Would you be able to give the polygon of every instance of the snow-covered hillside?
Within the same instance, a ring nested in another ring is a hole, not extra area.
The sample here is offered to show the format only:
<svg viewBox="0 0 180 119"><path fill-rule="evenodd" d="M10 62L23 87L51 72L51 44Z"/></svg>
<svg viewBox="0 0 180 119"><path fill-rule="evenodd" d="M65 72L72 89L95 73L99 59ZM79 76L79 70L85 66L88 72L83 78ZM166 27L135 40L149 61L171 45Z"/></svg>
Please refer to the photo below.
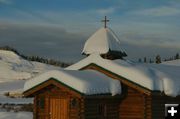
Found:
<svg viewBox="0 0 180 119"><path fill-rule="evenodd" d="M176 59L178 60L167 61L160 64L168 65L179 66L180 66L180 59Z"/></svg>
<svg viewBox="0 0 180 119"><path fill-rule="evenodd" d="M12 51L0 50L0 103L28 103L33 101L31 99L9 98L3 95L7 92L14 93L21 93L23 90L23 88L25 81L23 80L27 79L32 78L41 73L45 72L49 70L59 69L61 68L50 65L45 64L37 62L34 62L25 60L13 52Z"/></svg>
<svg viewBox="0 0 180 119"><path fill-rule="evenodd" d="M50 69L56 69L58 68L50 65L49 65L37 62L33 62L22 59L22 58L13 52L11 51L0 50L0 82L4 82L16 80L21 79L27 79L32 77L38 73L40 73L46 71Z"/></svg>

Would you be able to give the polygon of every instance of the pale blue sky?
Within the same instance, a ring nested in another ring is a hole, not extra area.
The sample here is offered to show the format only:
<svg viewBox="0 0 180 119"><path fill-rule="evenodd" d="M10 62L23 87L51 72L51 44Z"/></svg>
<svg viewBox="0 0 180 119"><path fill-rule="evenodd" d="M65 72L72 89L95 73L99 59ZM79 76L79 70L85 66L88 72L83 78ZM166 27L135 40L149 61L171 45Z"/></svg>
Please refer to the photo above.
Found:
<svg viewBox="0 0 180 119"><path fill-rule="evenodd" d="M122 43L122 48L126 50L129 55L129 58L137 59L139 57L153 57L157 54L162 54L162 56L170 55L172 53L180 52L180 21L179 23L180 15L180 0L0 0L0 45L9 45L18 49L25 54L32 54L61 59L71 61L78 60L84 43L90 35L102 26L101 20L106 14L110 20L109 27L111 27L118 36ZM59 56L63 55L63 57Z"/></svg>

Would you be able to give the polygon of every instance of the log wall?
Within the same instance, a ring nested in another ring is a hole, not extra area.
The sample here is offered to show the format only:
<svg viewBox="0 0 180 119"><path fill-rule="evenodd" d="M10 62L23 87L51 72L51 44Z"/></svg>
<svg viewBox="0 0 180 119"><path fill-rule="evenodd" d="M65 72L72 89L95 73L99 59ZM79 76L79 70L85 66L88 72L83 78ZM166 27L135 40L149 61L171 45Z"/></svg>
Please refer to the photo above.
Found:
<svg viewBox="0 0 180 119"><path fill-rule="evenodd" d="M113 73L101 68L102 67L97 66L94 64L90 64L90 65L82 69L82 70L89 69L95 70L100 72L116 80L118 80L121 82L122 88L122 93L123 99L121 99L119 100L120 104L119 109L119 118L122 119L151 119L152 115L151 114L151 93L150 91L139 86L121 77L114 74Z"/></svg>
<svg viewBox="0 0 180 119"><path fill-rule="evenodd" d="M146 117L146 95L143 94L129 87L127 87L127 91L123 92L124 97L121 102L119 108L119 113L120 111L119 118L122 119L145 119Z"/></svg>
<svg viewBox="0 0 180 119"><path fill-rule="evenodd" d="M80 108L81 110L81 101L80 103L81 99L80 98L73 95L69 93L62 89L56 88L58 87L52 86L54 87L50 87L45 89L35 96L34 103L34 119L50 119L50 107L49 109L50 105L49 106L50 102L50 98L54 97L57 98L66 98L64 99L69 100L68 102L71 100L75 99L76 100L76 104L74 106L68 103L68 113L67 111L68 115L68 119L80 119L81 117ZM42 99L40 98L45 98L44 108L40 108L38 104L38 100Z"/></svg>
<svg viewBox="0 0 180 119"><path fill-rule="evenodd" d="M106 95L97 95L87 96L83 95L81 96L77 96L67 91L66 89L57 87L53 85L51 85L37 92L35 96L34 103L34 119L52 119L49 117L55 117L50 114L50 110L52 110L57 114L57 111L54 110L56 107L56 105L54 105L55 108L52 109L52 106L50 106L50 102L55 99L56 102L59 99L64 99L69 100L64 102L68 102L68 109L65 109L59 108L59 112L61 110L68 110L68 118L66 119L119 119L119 110L120 96L112 96L108 94ZM39 103L38 103L42 98L45 99L44 102L44 108L41 108ZM58 104L58 103L54 102L53 104ZM74 101L75 99L75 103Z"/></svg>
<svg viewBox="0 0 180 119"><path fill-rule="evenodd" d="M119 106L119 99L114 99L98 98L100 99L95 98L93 99L85 99L84 106L84 116L85 118L83 119L119 119L119 110L118 112Z"/></svg>

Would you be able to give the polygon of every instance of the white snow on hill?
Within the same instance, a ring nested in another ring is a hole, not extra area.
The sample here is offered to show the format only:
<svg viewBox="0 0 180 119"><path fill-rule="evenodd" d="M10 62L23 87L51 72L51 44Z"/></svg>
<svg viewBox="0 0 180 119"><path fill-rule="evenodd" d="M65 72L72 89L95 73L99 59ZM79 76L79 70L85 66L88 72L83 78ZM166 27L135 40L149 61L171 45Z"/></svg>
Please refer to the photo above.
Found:
<svg viewBox="0 0 180 119"><path fill-rule="evenodd" d="M22 59L22 58L13 52L11 51L0 50L0 82L4 82L16 80L21 79L25 79L32 78L36 73L40 73L51 69L58 69L58 68L53 66L37 62L33 62Z"/></svg>
<svg viewBox="0 0 180 119"><path fill-rule="evenodd" d="M178 60L175 60L163 62L161 64L167 65L180 66L180 59L176 59Z"/></svg>
<svg viewBox="0 0 180 119"><path fill-rule="evenodd" d="M45 72L49 70L59 69L61 68L50 65L44 64L42 63L29 61L25 60L13 52L12 51L0 50L0 102L3 103L28 103L32 102L32 99L11 98L9 98L3 95L7 92L16 93L20 93L23 91L23 87L25 82L24 79L27 79L32 78L41 73Z"/></svg>

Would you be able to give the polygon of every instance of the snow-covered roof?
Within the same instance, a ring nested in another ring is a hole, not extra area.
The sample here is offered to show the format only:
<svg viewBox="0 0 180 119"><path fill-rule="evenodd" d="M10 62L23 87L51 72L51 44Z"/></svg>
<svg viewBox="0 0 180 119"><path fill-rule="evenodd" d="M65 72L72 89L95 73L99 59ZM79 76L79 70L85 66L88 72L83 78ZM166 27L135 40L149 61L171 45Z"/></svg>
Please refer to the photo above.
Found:
<svg viewBox="0 0 180 119"><path fill-rule="evenodd" d="M121 50L120 47L120 42L116 35L114 33L110 28L103 28L105 27L101 28L92 35L86 42L84 46L84 48L82 52L82 53L86 54L90 54L95 53L104 54L108 52L110 50L116 51L120 51Z"/></svg>
<svg viewBox="0 0 180 119"><path fill-rule="evenodd" d="M126 79L150 90L153 90L164 91L165 94L171 96L175 96L180 95L180 67L172 68L169 69L167 68L160 67L160 65L156 65L156 67L151 66L147 66L121 60L116 60L114 61L101 58L101 56L95 53L82 60L77 63L70 66L65 69L68 70L77 70L81 69L86 66L93 63L103 68L120 76L125 78Z"/></svg>
<svg viewBox="0 0 180 119"><path fill-rule="evenodd" d="M73 71L57 70L53 70L48 72L47 72L40 75L34 78L27 81L24 86L24 91L27 91L40 84L52 78L57 80L57 81L66 85L81 93L88 95L97 94L103 94L110 93L113 95L119 94L121 93L121 89L120 82L112 79L108 77L103 74L93 71Z"/></svg>

